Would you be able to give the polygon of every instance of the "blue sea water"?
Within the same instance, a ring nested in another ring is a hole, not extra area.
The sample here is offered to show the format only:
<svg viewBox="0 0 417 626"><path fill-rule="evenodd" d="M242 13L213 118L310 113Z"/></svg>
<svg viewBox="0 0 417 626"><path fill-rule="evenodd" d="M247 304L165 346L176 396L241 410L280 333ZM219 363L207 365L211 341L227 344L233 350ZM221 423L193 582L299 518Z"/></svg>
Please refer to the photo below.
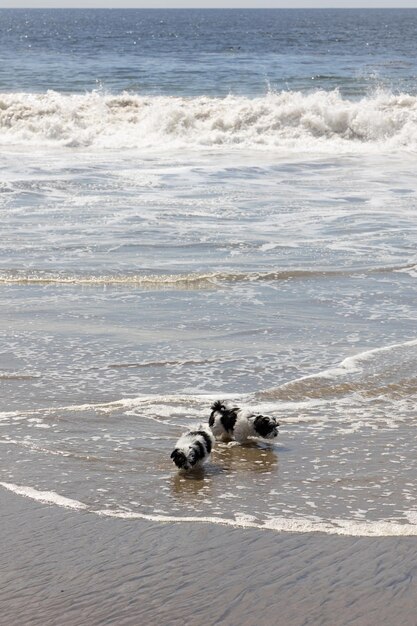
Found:
<svg viewBox="0 0 417 626"><path fill-rule="evenodd" d="M3 486L33 498L109 515L168 520L189 519L297 531L315 530L351 535L417 534L414 437L417 384L416 301L417 112L416 10L4 10L0 12L0 292L0 380L2 384L0 480ZM220 396L276 415L282 424L279 442L244 448L219 444L205 473L191 480L177 475L168 455L183 429L207 419L211 402Z"/></svg>
<svg viewBox="0 0 417 626"><path fill-rule="evenodd" d="M415 94L417 63L415 55L416 10L128 10L64 10L2 10L0 27L0 52L2 60L0 88L4 91L42 92L51 88L63 93L81 93L101 87L112 93L129 92L143 95L190 96L263 95L269 90L339 89L343 95L354 97L367 95L374 87L383 87Z"/></svg>

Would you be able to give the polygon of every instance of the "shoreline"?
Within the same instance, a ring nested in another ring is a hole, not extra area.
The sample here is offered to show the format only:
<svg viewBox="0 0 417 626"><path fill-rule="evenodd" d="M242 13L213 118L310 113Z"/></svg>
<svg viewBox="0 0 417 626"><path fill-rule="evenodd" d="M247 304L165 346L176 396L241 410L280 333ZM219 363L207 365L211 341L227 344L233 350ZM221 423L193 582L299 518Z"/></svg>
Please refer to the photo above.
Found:
<svg viewBox="0 0 417 626"><path fill-rule="evenodd" d="M274 623L289 626L343 626L347 624L375 626L381 623L414 626L417 609L417 595L412 581L416 569L414 555L417 545L417 537L371 538L267 532L204 524L162 523L101 517L82 511L74 511L32 501L1 489L0 500L2 508L2 542L0 607L4 622L11 626L103 624L161 626L220 624L224 626L269 626Z"/></svg>

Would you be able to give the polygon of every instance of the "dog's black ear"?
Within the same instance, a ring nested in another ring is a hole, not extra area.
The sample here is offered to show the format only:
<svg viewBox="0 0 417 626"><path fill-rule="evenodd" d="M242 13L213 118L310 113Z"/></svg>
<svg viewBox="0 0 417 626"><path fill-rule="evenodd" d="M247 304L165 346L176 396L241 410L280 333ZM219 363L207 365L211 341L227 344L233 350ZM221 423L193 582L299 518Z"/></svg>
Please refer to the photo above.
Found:
<svg viewBox="0 0 417 626"><path fill-rule="evenodd" d="M187 463L187 459L184 453L177 449L176 449L172 452L171 456L176 466L181 469L185 467Z"/></svg>
<svg viewBox="0 0 417 626"><path fill-rule="evenodd" d="M257 415L254 421L254 427L256 432L262 437L266 437L269 433L273 431L275 427L275 425L269 418L262 415Z"/></svg>

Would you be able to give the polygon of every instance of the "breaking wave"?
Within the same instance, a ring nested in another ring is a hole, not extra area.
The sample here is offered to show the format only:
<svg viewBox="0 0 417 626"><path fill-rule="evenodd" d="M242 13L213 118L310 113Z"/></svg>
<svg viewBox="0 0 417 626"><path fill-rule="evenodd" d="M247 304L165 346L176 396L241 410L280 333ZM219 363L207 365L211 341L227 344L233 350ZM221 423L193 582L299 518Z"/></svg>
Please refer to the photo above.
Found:
<svg viewBox="0 0 417 626"><path fill-rule="evenodd" d="M132 94L109 95L98 91L85 94L70 95L51 91L42 94L26 93L10 93L0 95L0 143L4 145L37 144L48 144L66 147L91 147L108 149L135 148L143 149L220 147L237 148L258 148L332 152L339 151L371 150L382 146L392 150L417 148L417 96L380 92L357 101L344 99L338 91L318 91L308 93L286 91L253 98L230 96L224 98L203 96L191 98L159 96L143 96Z"/></svg>

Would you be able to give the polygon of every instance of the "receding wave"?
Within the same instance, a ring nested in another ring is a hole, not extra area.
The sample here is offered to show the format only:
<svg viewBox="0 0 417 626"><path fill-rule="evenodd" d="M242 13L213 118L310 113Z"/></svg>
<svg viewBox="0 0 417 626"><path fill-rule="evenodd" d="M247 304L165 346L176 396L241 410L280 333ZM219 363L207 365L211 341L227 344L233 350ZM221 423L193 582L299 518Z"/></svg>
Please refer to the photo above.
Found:
<svg viewBox="0 0 417 626"><path fill-rule="evenodd" d="M83 285L98 286L102 285L127 286L137 286L145 288L159 289L191 289L208 288L225 283L236 283L271 282L285 280L330 278L355 276L363 274L388 273L402 271L406 271L408 267L394 267L330 269L285 269L269 270L262 272L241 272L223 271L201 272L181 274L98 274L70 273L39 270L0 270L0 284L33 285Z"/></svg>
<svg viewBox="0 0 417 626"><path fill-rule="evenodd" d="M324 520L319 517L310 518L294 518L274 517L263 522L256 522L248 516L236 514L234 519L217 516L187 516L152 514L146 514L122 510L91 510L82 502L65 497L53 491L40 491L28 486L4 482L0 482L0 486L18 495L46 504L77 510L87 510L91 513L101 516L128 520L143 519L156 522L208 523L229 526L239 528L255 528L279 532L300 533L306 533L317 532L336 535L381 537L379 536L417 536L417 529L414 510L407 515L408 521L402 523L386 520L376 522L360 521L345 519Z"/></svg>
<svg viewBox="0 0 417 626"><path fill-rule="evenodd" d="M235 96L220 98L202 96L193 98L158 96L143 96L132 94L109 95L99 92L71 95L50 91L43 94L19 93L1 94L0 99L0 141L4 144L48 144L72 147L95 147L109 149L132 148L149 149L165 147L242 147L332 152L369 149L373 147L396 150L417 147L417 96L382 92L354 101L343 98L339 92L318 90L310 93L285 91L254 98Z"/></svg>

